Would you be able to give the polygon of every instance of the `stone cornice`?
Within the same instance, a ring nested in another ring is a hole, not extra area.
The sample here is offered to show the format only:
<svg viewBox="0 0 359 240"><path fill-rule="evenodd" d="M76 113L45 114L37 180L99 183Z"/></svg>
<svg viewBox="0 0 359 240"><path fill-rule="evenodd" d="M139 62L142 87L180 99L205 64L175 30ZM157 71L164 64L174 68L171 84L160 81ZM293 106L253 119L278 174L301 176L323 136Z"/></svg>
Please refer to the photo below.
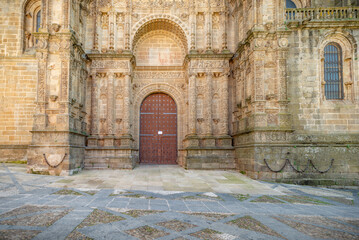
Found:
<svg viewBox="0 0 359 240"><path fill-rule="evenodd" d="M261 28L258 28L254 27L248 31L246 35L247 35L246 38L239 42L237 46L237 50L236 50L234 55L233 56L234 59L238 57L239 53L240 53L244 50L245 46L251 43L254 39L259 38L275 39L278 38L285 38L289 36L291 32L291 30L285 29L285 28L273 30L265 30Z"/></svg>
<svg viewBox="0 0 359 240"><path fill-rule="evenodd" d="M187 54L185 58L186 60L197 59L214 59L212 60L219 59L223 60L227 59L231 59L233 56L233 54L232 53L206 53L202 54Z"/></svg>
<svg viewBox="0 0 359 240"><path fill-rule="evenodd" d="M135 56L132 54L128 54L110 53L88 53L87 56L88 56L90 60L104 60L115 59L128 60L135 61Z"/></svg>
<svg viewBox="0 0 359 240"><path fill-rule="evenodd" d="M293 30L300 29L316 29L321 28L321 29L325 28L329 28L333 29L337 28L356 29L358 28L359 20L333 21L328 20L328 21L309 20L305 20L303 21L297 21L287 22L286 24L288 28Z"/></svg>

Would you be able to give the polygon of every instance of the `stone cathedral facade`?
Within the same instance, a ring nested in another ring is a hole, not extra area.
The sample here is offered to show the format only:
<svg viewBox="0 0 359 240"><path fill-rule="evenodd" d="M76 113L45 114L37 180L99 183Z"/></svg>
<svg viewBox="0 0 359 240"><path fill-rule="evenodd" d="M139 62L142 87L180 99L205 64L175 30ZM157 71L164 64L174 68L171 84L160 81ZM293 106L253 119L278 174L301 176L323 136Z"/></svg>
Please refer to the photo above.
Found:
<svg viewBox="0 0 359 240"><path fill-rule="evenodd" d="M359 185L359 71L358 50L359 34L359 10L358 1L312 0L44 0L0 0L0 160L27 160L29 173L60 175L72 174L84 169L131 169L140 164L177 164L187 169L234 169L256 179L260 179L329 185L336 184Z"/></svg>

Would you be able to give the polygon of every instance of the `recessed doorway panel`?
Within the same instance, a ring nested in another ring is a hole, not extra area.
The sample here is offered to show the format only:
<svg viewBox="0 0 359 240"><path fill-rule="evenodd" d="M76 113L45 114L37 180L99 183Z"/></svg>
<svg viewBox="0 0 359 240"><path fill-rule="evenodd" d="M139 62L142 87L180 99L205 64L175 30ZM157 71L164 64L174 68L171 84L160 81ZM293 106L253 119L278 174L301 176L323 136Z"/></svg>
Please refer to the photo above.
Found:
<svg viewBox="0 0 359 240"><path fill-rule="evenodd" d="M140 111L140 163L147 164L176 164L177 156L177 109L174 100L168 95L161 93L157 93L148 96L142 103Z"/></svg>

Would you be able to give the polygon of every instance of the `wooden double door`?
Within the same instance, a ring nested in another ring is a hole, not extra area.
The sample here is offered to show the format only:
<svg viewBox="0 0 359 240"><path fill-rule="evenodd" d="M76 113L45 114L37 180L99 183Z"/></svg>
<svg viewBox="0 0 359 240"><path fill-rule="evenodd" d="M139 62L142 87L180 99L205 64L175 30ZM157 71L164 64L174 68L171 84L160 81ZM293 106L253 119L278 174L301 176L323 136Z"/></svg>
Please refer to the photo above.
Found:
<svg viewBox="0 0 359 240"><path fill-rule="evenodd" d="M147 164L176 164L177 156L177 109L176 104L170 96L162 93L157 93L148 96L142 103L140 111L140 163Z"/></svg>

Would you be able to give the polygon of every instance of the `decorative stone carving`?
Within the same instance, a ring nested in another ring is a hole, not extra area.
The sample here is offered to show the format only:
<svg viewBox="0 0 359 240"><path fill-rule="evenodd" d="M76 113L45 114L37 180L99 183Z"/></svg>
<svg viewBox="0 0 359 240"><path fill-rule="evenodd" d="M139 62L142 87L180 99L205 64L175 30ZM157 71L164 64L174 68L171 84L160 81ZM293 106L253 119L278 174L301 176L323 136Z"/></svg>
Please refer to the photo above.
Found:
<svg viewBox="0 0 359 240"><path fill-rule="evenodd" d="M59 31L61 27L61 25L56 23L52 23L54 24L51 24L51 28L50 28L53 33L55 33L59 32Z"/></svg>
<svg viewBox="0 0 359 240"><path fill-rule="evenodd" d="M40 40L39 38L36 44L36 48L41 49L46 49L48 45L48 41L45 39L41 38Z"/></svg>
<svg viewBox="0 0 359 240"><path fill-rule="evenodd" d="M152 71L148 72L135 72L134 74L134 78L137 79L182 79L185 77L185 73L183 72L167 72L169 71L159 72Z"/></svg>
<svg viewBox="0 0 359 240"><path fill-rule="evenodd" d="M136 7L134 8L154 8L152 9L161 8L184 8L188 7L188 1L190 0L152 0L134 0L132 4Z"/></svg>
<svg viewBox="0 0 359 240"><path fill-rule="evenodd" d="M225 60L192 60L190 63L191 68L198 69L209 69L228 68L229 66L229 62Z"/></svg>
<svg viewBox="0 0 359 240"><path fill-rule="evenodd" d="M127 61L118 61L110 60L106 61L100 60L96 60L92 62L92 66L90 66L94 69L129 69L129 62Z"/></svg>
<svg viewBox="0 0 359 240"><path fill-rule="evenodd" d="M280 47L288 47L289 42L287 38L280 38L278 41L279 48Z"/></svg>

